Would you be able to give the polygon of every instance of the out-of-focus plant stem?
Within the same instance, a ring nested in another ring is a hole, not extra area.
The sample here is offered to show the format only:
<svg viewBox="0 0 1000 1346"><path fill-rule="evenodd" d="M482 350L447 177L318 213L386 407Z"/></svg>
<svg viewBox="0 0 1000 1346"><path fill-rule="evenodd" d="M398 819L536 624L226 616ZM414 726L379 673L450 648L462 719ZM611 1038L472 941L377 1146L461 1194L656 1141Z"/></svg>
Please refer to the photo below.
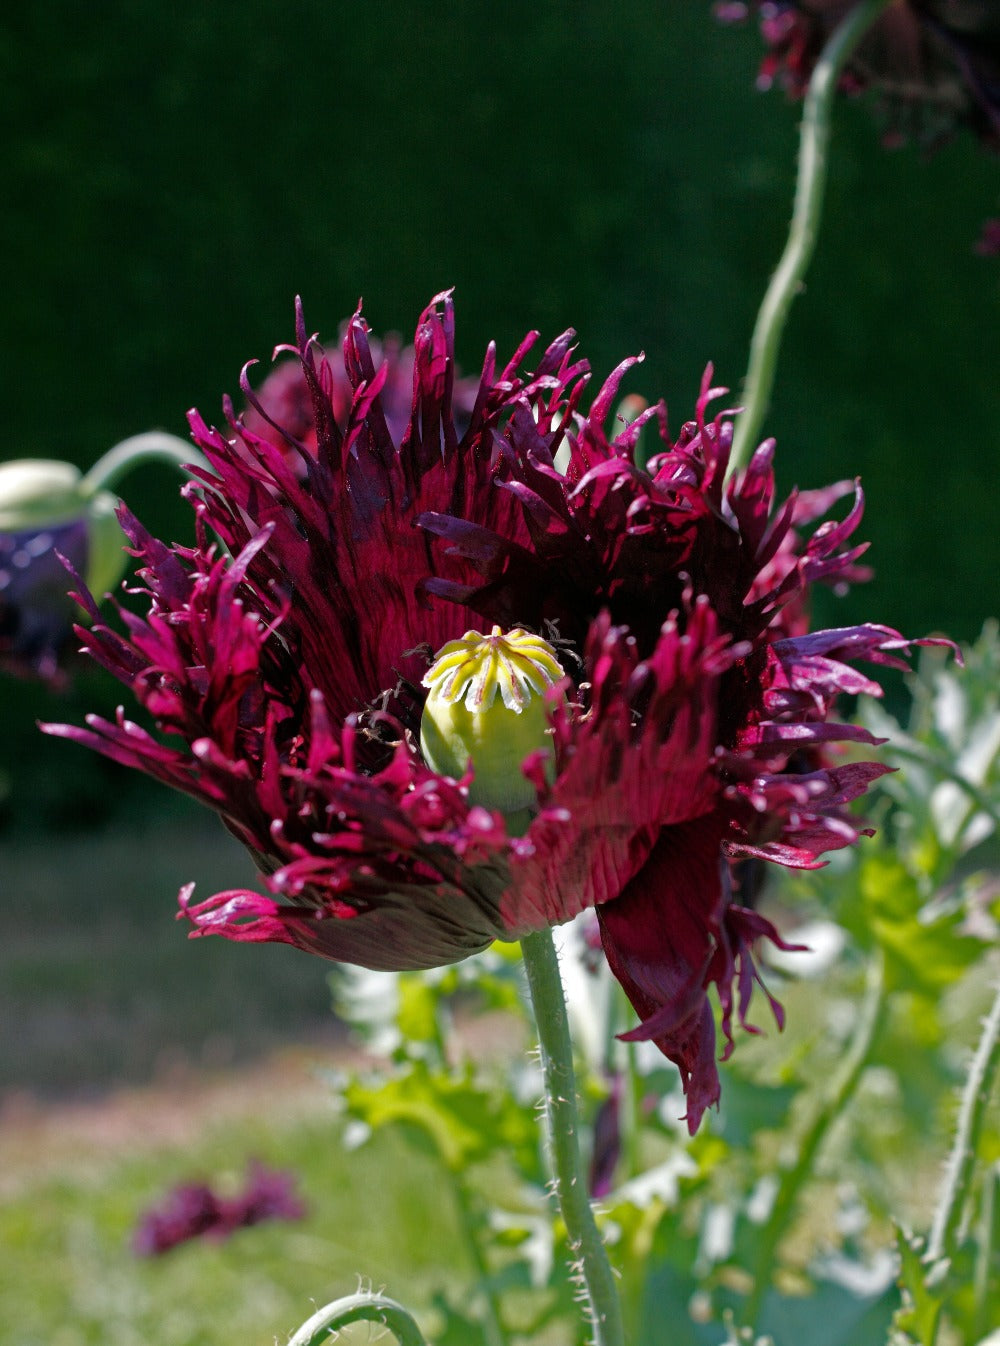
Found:
<svg viewBox="0 0 1000 1346"><path fill-rule="evenodd" d="M781 340L793 299L799 290L815 248L824 201L832 113L839 78L855 47L890 0L866 0L852 8L827 42L812 73L804 103L793 214L785 249L761 303L752 339L750 358L742 395L744 410L736 423L730 469L733 473L748 462L770 404Z"/></svg>
<svg viewBox="0 0 1000 1346"><path fill-rule="evenodd" d="M622 1315L616 1283L590 1204L587 1179L580 1157L575 1077L563 986L551 933L548 929L530 934L522 940L522 950L538 1034L556 1190L574 1262L585 1287L591 1309L594 1346L624 1346Z"/></svg>
<svg viewBox="0 0 1000 1346"><path fill-rule="evenodd" d="M460 1173L452 1173L453 1188L466 1243L473 1261L479 1281L479 1291L484 1300L483 1334L488 1346L506 1346L506 1337L503 1329L500 1304L490 1284L489 1271L480 1244L477 1231L475 1214L470 1203L468 1191Z"/></svg>
<svg viewBox="0 0 1000 1346"><path fill-rule="evenodd" d="M994 1250L994 1226L998 1191L1000 1187L1000 1165L994 1163L984 1179L980 1209L978 1245L973 1277L973 1293L974 1307L973 1324L974 1336L977 1341L986 1337L989 1328L991 1269Z"/></svg>
<svg viewBox="0 0 1000 1346"><path fill-rule="evenodd" d="M984 1023L982 1034L963 1089L955 1138L947 1166L941 1195L936 1208L923 1261L927 1268L926 1279L929 1284L947 1274L958 1246L960 1229L972 1182L980 1132L1000 1064L1000 987L998 987L994 1003Z"/></svg>
<svg viewBox="0 0 1000 1346"><path fill-rule="evenodd" d="M113 489L118 481L136 467L148 463L162 463L182 468L188 465L209 466L202 454L193 444L164 431L149 431L125 439L106 452L83 477L81 484L82 491L89 496L103 490Z"/></svg>
<svg viewBox="0 0 1000 1346"><path fill-rule="evenodd" d="M832 1124L840 1116L856 1090L884 1020L887 1003L883 954L878 951L873 954L868 973L868 985L853 1037L837 1073L800 1138L794 1160L783 1169L770 1213L756 1240L752 1289L743 1308L741 1319L746 1326L756 1326L764 1296L770 1283L776 1249L793 1215L799 1194L812 1173L815 1159Z"/></svg>

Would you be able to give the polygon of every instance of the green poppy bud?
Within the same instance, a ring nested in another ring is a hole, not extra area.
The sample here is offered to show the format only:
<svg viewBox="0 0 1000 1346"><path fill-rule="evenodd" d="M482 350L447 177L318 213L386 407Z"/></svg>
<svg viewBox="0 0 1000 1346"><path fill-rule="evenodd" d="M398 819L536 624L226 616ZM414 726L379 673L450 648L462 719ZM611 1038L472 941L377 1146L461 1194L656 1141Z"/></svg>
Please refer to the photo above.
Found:
<svg viewBox="0 0 1000 1346"><path fill-rule="evenodd" d="M34 527L44 527L70 521L80 516L85 506L80 493L82 473L70 463L44 459L18 459L0 463L0 532L22 532Z"/></svg>
<svg viewBox="0 0 1000 1346"><path fill-rule="evenodd" d="M100 491L89 499L86 510L89 550L85 579L88 587L98 600L117 585L124 572L128 558L124 548L125 539L117 517L119 499L110 492Z"/></svg>
<svg viewBox="0 0 1000 1346"><path fill-rule="evenodd" d="M537 796L534 785L523 775L522 762L532 753L547 746L550 734L546 692L565 676L552 646L541 637L516 627L505 635L497 625L488 637L472 630L443 647L422 682L429 690L421 722L421 748L426 762L437 772L459 780L471 762L474 776L469 792L470 802L504 813L510 823L526 825Z"/></svg>
<svg viewBox="0 0 1000 1346"><path fill-rule="evenodd" d="M0 463L0 533L25 535L79 522L86 531L86 560L82 575L88 587L98 599L118 581L124 571L127 558L123 549L124 538L116 517L118 498L108 491L88 491L78 468L67 462L44 459L20 459Z"/></svg>

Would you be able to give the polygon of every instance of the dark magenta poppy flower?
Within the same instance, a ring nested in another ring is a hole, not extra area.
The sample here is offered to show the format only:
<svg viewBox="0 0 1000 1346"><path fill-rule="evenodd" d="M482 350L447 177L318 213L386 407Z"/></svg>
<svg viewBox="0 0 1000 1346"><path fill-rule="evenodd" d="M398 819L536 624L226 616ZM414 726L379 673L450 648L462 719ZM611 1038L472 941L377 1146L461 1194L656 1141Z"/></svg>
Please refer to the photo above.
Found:
<svg viewBox="0 0 1000 1346"><path fill-rule="evenodd" d="M775 504L770 441L727 483L732 417L708 412L717 394L706 375L695 416L672 441L662 405L607 431L626 360L582 411L590 371L564 333L525 371L533 333L501 369L491 346L464 432L455 426L452 301L442 294L422 315L414 342L413 400L403 434L393 435L380 402L386 365L376 370L361 313L347 326L341 361L354 393L344 420L333 405L325 355L299 319L296 347L317 440L293 456L228 410L223 430L191 413L192 434L211 466L185 489L197 517L198 545L167 547L123 512L145 589L146 615L122 611L120 633L99 621L79 634L94 657L132 690L149 720L48 727L205 801L254 855L266 891L239 889L180 903L195 932L242 941L280 941L337 960L383 969L430 968L597 908L605 954L643 1021L631 1036L653 1039L682 1072L692 1130L720 1093L710 986L717 986L727 1053L758 979L750 949L759 936L779 939L767 920L734 902L730 867L750 857L807 868L860 835L847 807L885 767L826 756L830 743L873 743L865 730L830 719L838 693L880 692L856 661L901 666L909 645L895 630L873 625L808 633L806 595L812 582L841 585L858 576L860 489L847 484ZM445 684L463 698L448 713L476 721L474 686L508 702L545 697L539 742L510 768L520 782L519 821L477 800L478 766L436 769L421 751L422 718ZM640 469L632 452L644 425L659 433L659 451ZM457 672L472 649L490 676L467 687ZM854 497L845 518L812 526L812 520L845 493ZM524 665L539 638L549 639L542 665Z"/></svg>
<svg viewBox="0 0 1000 1346"><path fill-rule="evenodd" d="M140 1256L161 1256L180 1244L199 1238L221 1241L240 1229L274 1219L299 1220L305 1216L305 1204L295 1192L296 1180L290 1172L270 1169L257 1162L250 1162L243 1190L231 1197L220 1194L206 1182L185 1183L173 1188L163 1200L142 1215L133 1234L133 1249Z"/></svg>
<svg viewBox="0 0 1000 1346"><path fill-rule="evenodd" d="M975 246L976 252L983 256L990 257L1000 256L1000 218L991 218L984 222L980 237Z"/></svg>
<svg viewBox="0 0 1000 1346"><path fill-rule="evenodd" d="M885 139L890 145L913 136L932 143L957 124L967 125L995 148L1000 148L1000 14L994 0L897 0L880 15L851 58L842 80L845 91L872 89L879 95L888 119ZM859 0L751 0L747 3L716 5L716 13L727 22L756 12L768 51L759 73L762 87L781 82L796 97L802 96L824 44Z"/></svg>

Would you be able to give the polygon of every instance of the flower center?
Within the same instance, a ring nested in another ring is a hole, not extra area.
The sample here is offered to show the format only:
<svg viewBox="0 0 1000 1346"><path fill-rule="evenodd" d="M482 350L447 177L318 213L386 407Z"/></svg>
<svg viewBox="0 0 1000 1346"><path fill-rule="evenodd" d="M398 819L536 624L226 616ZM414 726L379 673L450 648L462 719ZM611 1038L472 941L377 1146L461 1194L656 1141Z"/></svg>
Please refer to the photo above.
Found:
<svg viewBox="0 0 1000 1346"><path fill-rule="evenodd" d="M421 722L421 750L431 769L458 780L472 763L473 773L469 801L504 813L510 822L536 802L536 789L521 770L527 756L547 746L549 733L546 692L565 675L550 643L518 627L504 635L496 625L488 637L472 630L443 647L422 681L429 690Z"/></svg>

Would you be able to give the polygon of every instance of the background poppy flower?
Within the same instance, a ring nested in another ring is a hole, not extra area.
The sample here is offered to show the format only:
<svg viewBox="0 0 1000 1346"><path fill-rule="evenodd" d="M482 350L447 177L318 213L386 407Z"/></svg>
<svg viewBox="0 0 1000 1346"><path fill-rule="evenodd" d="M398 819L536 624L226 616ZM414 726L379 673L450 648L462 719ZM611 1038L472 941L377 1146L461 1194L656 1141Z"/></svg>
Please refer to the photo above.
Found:
<svg viewBox="0 0 1000 1346"><path fill-rule="evenodd" d="M1000 15L992 0L898 0L885 9L855 50L841 80L845 91L875 90L879 95L887 117L886 142L892 145L911 136L932 143L958 125L966 125L993 147L1000 150ZM745 17L750 10L757 14L768 52L761 66L759 81L763 88L779 81L795 98L803 95L825 43L855 5L857 0L757 0L750 4L719 4L715 11L725 22Z"/></svg>

